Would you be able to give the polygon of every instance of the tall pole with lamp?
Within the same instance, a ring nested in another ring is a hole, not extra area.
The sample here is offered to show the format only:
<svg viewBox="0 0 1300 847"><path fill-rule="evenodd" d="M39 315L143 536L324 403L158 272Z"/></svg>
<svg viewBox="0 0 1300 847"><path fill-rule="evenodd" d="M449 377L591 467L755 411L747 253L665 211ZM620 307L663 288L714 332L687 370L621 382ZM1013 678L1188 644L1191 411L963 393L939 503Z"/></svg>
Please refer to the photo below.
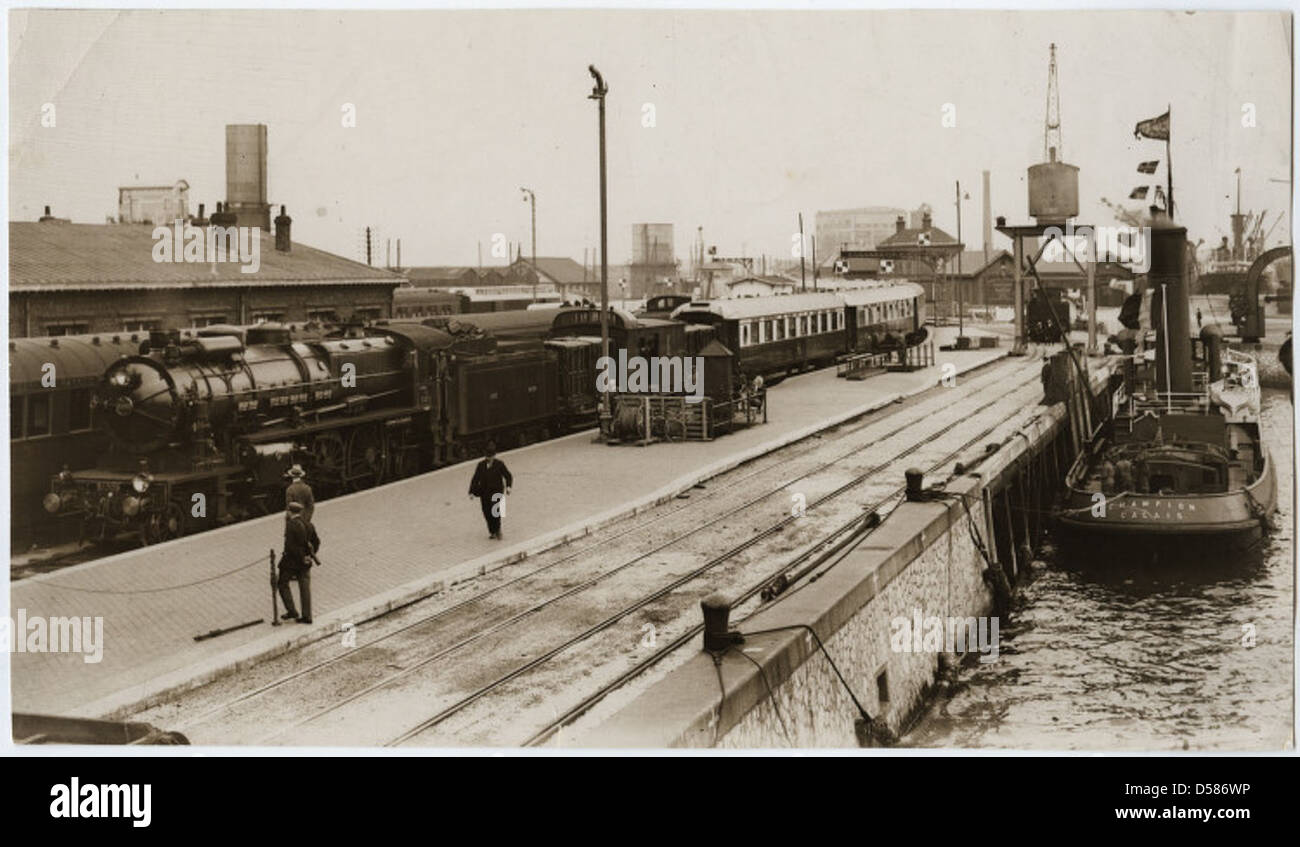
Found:
<svg viewBox="0 0 1300 847"><path fill-rule="evenodd" d="M536 210L535 193L530 189L521 187L521 191L524 195L523 200L530 203L531 207L531 262L534 275L533 292L532 300L535 304L537 301L537 289L539 272L536 263Z"/></svg>
<svg viewBox="0 0 1300 847"><path fill-rule="evenodd" d="M609 357L609 305L607 247L607 199L605 121L605 108L608 89L600 73L593 65L589 65L589 71L595 82L590 98L598 101L600 192L600 250L601 272L601 313L600 317L602 357ZM600 429L602 437L608 432L611 414L607 394L602 392L599 407Z"/></svg>

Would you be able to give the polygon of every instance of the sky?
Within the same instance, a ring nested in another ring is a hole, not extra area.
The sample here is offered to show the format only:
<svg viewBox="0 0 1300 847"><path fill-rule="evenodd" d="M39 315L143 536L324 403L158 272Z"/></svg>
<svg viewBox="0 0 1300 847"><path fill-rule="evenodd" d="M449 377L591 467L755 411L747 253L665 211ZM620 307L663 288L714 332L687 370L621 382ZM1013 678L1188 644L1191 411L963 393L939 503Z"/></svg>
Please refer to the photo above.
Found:
<svg viewBox="0 0 1300 847"><path fill-rule="evenodd" d="M1028 223L1025 170L1042 159L1049 44L1057 44L1064 160L1080 167L1080 223L1115 223L1098 198L1123 199L1141 182L1136 162L1164 157L1164 143L1134 139L1134 124L1172 108L1172 156L1178 218L1193 241L1228 236L1237 166L1243 169L1242 208L1274 214L1290 208L1291 124L1290 19L1281 13L1106 12L552 11L301 12L16 10L10 15L10 218L34 221L44 205L77 222L101 223L116 211L118 186L189 181L192 208L225 199L224 124L267 123L269 200L294 217L294 240L354 258L362 257L363 230L373 227L378 264L387 239L401 238L403 265L472 265L505 263L492 244L529 242L529 208L519 188L537 193L537 255L581 257L599 244L597 111L587 66L595 63L609 85L607 131L610 262L628 261L635 222L672 222L678 257L687 257L698 226L720 255L790 256L800 211L810 232L815 211L869 205L934 208L934 224L955 234L955 180L963 184L963 240L980 247L981 170L991 170L993 214ZM1275 229L1271 244L1288 240L1289 216ZM344 125L349 103L356 125Z"/></svg>

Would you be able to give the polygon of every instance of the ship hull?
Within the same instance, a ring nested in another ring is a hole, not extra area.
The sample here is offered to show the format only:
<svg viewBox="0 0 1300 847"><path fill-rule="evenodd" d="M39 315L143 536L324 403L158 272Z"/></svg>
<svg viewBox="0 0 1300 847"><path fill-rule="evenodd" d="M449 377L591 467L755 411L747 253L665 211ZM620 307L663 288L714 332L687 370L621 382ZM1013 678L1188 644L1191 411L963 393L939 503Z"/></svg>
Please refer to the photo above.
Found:
<svg viewBox="0 0 1300 847"><path fill-rule="evenodd" d="M1113 495L1102 502L1094 502L1096 494L1068 485L1064 503L1056 514L1056 532L1069 547L1109 554L1116 552L1166 553L1197 557L1220 553L1225 550L1248 548L1258 543L1276 503L1276 479L1273 461L1265 449L1263 467L1257 479L1246 487L1215 494L1160 495L1130 494ZM1080 479L1087 457L1082 457L1066 480Z"/></svg>

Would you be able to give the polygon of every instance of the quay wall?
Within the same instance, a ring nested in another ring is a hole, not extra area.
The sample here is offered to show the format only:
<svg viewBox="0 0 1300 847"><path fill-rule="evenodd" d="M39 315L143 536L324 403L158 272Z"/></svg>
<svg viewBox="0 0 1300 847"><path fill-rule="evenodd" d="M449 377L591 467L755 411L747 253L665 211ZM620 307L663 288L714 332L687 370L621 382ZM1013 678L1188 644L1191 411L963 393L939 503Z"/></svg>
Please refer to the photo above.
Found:
<svg viewBox="0 0 1300 847"><path fill-rule="evenodd" d="M979 653L974 645L961 652L895 650L891 640L895 619L990 617L1004 615L1015 583L1025 575L1044 528L1051 496L1091 430L1094 415L1108 408L1108 365L1092 365L1088 393L1071 391L1071 399L1025 411L992 433L985 447L955 463L948 478L926 478L921 496L900 503L884 522L813 582L798 584L738 624L743 641L716 655L702 651L658 680L612 716L572 740L590 747L702 747L747 748L883 746L892 742L914 720L943 669Z"/></svg>

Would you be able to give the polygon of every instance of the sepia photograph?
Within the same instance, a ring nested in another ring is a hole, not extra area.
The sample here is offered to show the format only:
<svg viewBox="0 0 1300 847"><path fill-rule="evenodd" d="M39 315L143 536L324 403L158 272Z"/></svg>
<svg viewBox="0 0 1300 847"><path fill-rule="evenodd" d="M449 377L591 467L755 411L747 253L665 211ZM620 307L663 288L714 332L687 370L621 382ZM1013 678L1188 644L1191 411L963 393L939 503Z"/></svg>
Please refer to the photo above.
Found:
<svg viewBox="0 0 1300 847"><path fill-rule="evenodd" d="M572 755L834 751L853 755L1295 753L1295 431L1292 356L1293 19L1290 11L682 8L391 9L19 8L7 9L9 593L3 640L14 751L181 747L280 756L342 751ZM89 784L56 785L49 815L75 817Z"/></svg>

